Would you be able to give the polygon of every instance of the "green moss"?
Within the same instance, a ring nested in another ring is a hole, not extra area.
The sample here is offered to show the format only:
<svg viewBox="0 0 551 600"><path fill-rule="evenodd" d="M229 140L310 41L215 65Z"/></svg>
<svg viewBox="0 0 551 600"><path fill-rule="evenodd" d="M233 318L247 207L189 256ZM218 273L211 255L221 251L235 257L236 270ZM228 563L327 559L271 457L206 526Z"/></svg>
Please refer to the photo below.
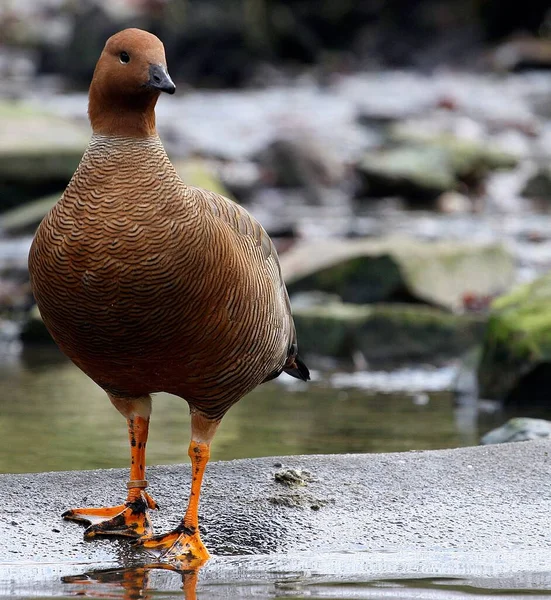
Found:
<svg viewBox="0 0 551 600"><path fill-rule="evenodd" d="M533 282L516 287L510 293L495 300L492 306L492 314L486 331L482 357L478 371L481 390L485 397L503 399L519 381L539 365L551 361L551 275L547 275Z"/></svg>
<svg viewBox="0 0 551 600"><path fill-rule="evenodd" d="M62 193L58 193L44 197L2 213L0 217L0 225L3 231L12 234L16 233L33 231L48 212L55 204L59 199Z"/></svg>
<svg viewBox="0 0 551 600"><path fill-rule="evenodd" d="M294 317L302 352L331 357L344 358L350 358L354 345L353 337L356 330L371 314L372 307L352 304L333 303L325 305L298 309L294 311Z"/></svg>

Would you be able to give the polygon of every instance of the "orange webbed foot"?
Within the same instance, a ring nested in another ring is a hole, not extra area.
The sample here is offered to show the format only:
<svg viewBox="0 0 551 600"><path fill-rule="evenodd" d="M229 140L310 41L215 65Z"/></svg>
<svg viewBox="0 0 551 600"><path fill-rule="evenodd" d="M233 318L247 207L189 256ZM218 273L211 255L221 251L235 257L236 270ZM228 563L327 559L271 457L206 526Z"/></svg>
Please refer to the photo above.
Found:
<svg viewBox="0 0 551 600"><path fill-rule="evenodd" d="M182 524L180 524L175 530L163 535L159 535L141 539L137 541L137 545L154 554L159 559L164 559L180 561L188 567L198 567L210 558L209 554L200 537L199 532Z"/></svg>
<svg viewBox="0 0 551 600"><path fill-rule="evenodd" d="M141 491L139 496L118 506L103 508L82 508L69 510L62 514L63 518L81 523L87 526L84 535L85 539L91 539L98 536L117 536L135 538L150 537L153 532L147 509L157 509L158 505L146 492Z"/></svg>

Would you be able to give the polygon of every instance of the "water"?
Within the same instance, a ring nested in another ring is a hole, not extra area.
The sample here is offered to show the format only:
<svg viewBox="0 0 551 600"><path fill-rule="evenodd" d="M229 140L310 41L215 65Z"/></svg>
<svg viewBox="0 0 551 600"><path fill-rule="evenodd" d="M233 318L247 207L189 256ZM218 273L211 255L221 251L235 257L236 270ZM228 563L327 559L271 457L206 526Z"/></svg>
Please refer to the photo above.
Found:
<svg viewBox="0 0 551 600"><path fill-rule="evenodd" d="M465 424L454 411L452 393L443 390L452 380L454 369L437 370L405 369L396 373L328 374L313 373L317 380L309 384L297 384L289 378L261 386L231 409L224 419L213 444L212 455L214 460L276 455L361 452L380 452L453 447L478 444L480 432L476 423ZM0 419L0 472L8 473L119 467L128 467L128 445L125 421L111 405L104 392L54 348L26 351L21 357L0 363L0 376L4 389ZM187 462L187 447L189 432L189 417L186 403L179 398L165 394L155 395L148 451L148 464L165 464ZM372 389L390 389L392 393L377 392ZM484 425L484 432L493 425L490 421ZM495 416L496 425L502 422Z"/></svg>
<svg viewBox="0 0 551 600"><path fill-rule="evenodd" d="M522 598L551 598L551 560L547 553L534 551L491 553L452 552L448 551L406 552L371 553L301 554L237 557L215 557L201 569L195 570L157 565L110 566L86 565L50 565L38 567L0 567L0 595L14 598L49 597L67 598L82 597L125 599L162 599L211 600L235 598L280 599L287 598L315 600L319 599L360 600L366 599L441 600L476 598L480 600L501 597L511 600ZM23 571L31 575L23 582Z"/></svg>

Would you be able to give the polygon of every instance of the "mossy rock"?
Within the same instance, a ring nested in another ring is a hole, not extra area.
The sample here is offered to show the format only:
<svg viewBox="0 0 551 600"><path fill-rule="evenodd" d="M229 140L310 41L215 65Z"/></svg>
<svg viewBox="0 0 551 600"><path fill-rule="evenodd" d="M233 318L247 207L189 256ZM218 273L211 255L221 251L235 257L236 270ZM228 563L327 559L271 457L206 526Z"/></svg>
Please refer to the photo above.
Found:
<svg viewBox="0 0 551 600"><path fill-rule="evenodd" d="M510 293L495 300L492 305L492 310L485 334L482 356L478 369L478 377L481 397L515 403L550 403L549 386L551 379L551 273L530 283L516 287Z"/></svg>
<svg viewBox="0 0 551 600"><path fill-rule="evenodd" d="M457 183L449 159L436 148L413 146L407 146L366 153L359 165L359 169L367 186L361 193L372 196L380 196L396 194L408 197L435 197L444 192L455 188Z"/></svg>
<svg viewBox="0 0 551 600"><path fill-rule="evenodd" d="M368 152L360 163L359 168L367 186L361 193L372 196L396 194L411 198L433 198L442 193L457 188L460 182L474 184L480 181L490 170L514 167L517 163L516 157L493 146L475 141L467 140L444 134L436 135L410 131L406 127L398 125L391 132L391 140L396 146L381 150Z"/></svg>
<svg viewBox="0 0 551 600"><path fill-rule="evenodd" d="M372 312L372 307L367 305L348 304L337 302L333 302L329 304L298 308L293 311L296 328L302 354L313 354L326 357L351 359L353 353L356 348L355 333L369 318Z"/></svg>
<svg viewBox="0 0 551 600"><path fill-rule="evenodd" d="M182 180L188 185L201 188L215 192L235 201L235 199L223 184L217 174L208 166L207 162L199 158L190 158L173 161L174 166Z"/></svg>
<svg viewBox="0 0 551 600"><path fill-rule="evenodd" d="M24 204L6 211L0 215L0 229L9 234L16 234L33 232L44 217L60 198L61 193L56 193Z"/></svg>
<svg viewBox="0 0 551 600"><path fill-rule="evenodd" d="M365 303L392 301L418 301L451 309L461 308L465 293L484 296L494 295L510 288L514 280L515 268L513 257L501 244L470 244L454 242L424 242L403 237L392 236L378 239L332 240L299 243L281 257L282 268L290 293L317 290L338 295L344 302Z"/></svg>
<svg viewBox="0 0 551 600"><path fill-rule="evenodd" d="M481 178L490 170L497 169L510 169L516 166L519 159L514 155L501 149L490 143L462 138L449 134L443 133L439 134L425 133L419 130L413 131L409 129L407 125L396 124L391 132L391 139L400 144L413 145L419 148L432 149L438 151L445 158L456 177L463 179Z"/></svg>
<svg viewBox="0 0 551 600"><path fill-rule="evenodd" d="M0 212L28 201L41 194L63 189L78 165L90 137L90 131L88 127L54 114L39 110L28 104L12 101L0 101L0 128L2 132L0 139Z"/></svg>
<svg viewBox="0 0 551 600"><path fill-rule="evenodd" d="M486 433L481 439L481 444L485 445L494 444L515 442L528 441L542 438L547 439L551 437L551 422L546 420L540 419L521 417L517 417L511 419L503 425Z"/></svg>
<svg viewBox="0 0 551 600"><path fill-rule="evenodd" d="M333 302L322 306L303 307L294 311L294 315L301 353L350 360L359 352L370 362L425 360L435 362L460 355L480 342L484 328L484 318L470 314L454 315L442 310L422 305L390 304L360 305Z"/></svg>
<svg viewBox="0 0 551 600"><path fill-rule="evenodd" d="M14 182L20 181L26 184L54 181L69 181L80 162L84 149L55 149L50 150L32 149L25 150L0 152L0 180Z"/></svg>

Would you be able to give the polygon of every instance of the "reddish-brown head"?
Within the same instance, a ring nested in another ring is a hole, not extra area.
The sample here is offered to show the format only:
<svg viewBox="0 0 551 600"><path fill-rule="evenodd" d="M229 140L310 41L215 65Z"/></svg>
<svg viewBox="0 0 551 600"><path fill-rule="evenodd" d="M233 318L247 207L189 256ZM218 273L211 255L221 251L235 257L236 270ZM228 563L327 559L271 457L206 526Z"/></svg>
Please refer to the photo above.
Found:
<svg viewBox="0 0 551 600"><path fill-rule="evenodd" d="M89 115L94 133L114 136L145 137L155 134L155 118L154 109L160 92L174 93L175 86L167 72L166 61L163 44L157 37L145 31L137 29L125 29L108 39L96 66L89 93Z"/></svg>

